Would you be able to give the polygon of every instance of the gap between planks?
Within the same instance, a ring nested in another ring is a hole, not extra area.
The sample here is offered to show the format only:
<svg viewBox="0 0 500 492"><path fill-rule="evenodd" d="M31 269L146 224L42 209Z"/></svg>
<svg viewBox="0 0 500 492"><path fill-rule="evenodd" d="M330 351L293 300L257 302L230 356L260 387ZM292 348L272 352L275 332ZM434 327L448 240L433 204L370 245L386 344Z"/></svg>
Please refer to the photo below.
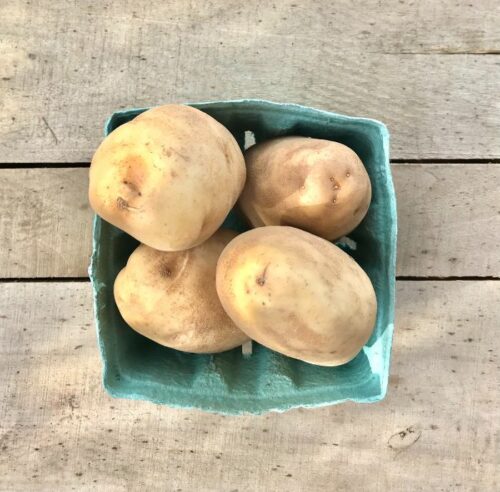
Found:
<svg viewBox="0 0 500 492"><path fill-rule="evenodd" d="M400 164L404 163L411 164L489 164L500 164L500 158L494 158L490 159L486 158L474 159L440 159L433 158L429 159L391 159L390 164ZM55 163L45 162L37 163L17 163L13 162L5 163L0 163L0 169L53 169L76 168L90 168L90 162L77 162Z"/></svg>
<svg viewBox="0 0 500 492"><path fill-rule="evenodd" d="M422 281L492 281L500 281L500 277L494 276L396 276L396 281L413 281L417 282ZM20 277L18 278L0 278L0 283L73 283L71 282L80 283L90 282L90 277L30 277L24 278Z"/></svg>

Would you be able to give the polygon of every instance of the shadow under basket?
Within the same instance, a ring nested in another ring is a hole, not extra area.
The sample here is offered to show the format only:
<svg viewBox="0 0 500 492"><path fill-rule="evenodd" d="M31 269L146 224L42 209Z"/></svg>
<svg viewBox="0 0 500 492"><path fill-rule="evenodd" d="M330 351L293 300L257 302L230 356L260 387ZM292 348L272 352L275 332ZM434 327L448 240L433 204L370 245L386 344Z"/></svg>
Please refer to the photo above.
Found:
<svg viewBox="0 0 500 492"><path fill-rule="evenodd" d="M296 407L314 407L339 403L348 400L365 403L378 401L385 396L388 380L393 329L395 294L396 222L396 203L390 168L388 148L389 135L385 125L375 120L350 117L297 105L275 103L259 100L237 100L189 104L212 116L230 130L243 150L245 138L251 132L257 142L285 135L297 135L338 141L352 148L363 161L372 182L372 201L366 217L340 246L354 258L370 277L376 292L378 307L376 324L372 337L355 359L340 367L319 367L283 356L254 342L252 355L243 357L241 348L214 355L189 354L161 346L133 331L121 317L113 297L114 279L138 244L136 240L98 217L94 217L93 252L90 269L99 347L104 366L103 383L109 394L115 397L146 400L175 407L200 409L224 414L259 413L270 411L283 411ZM131 120L146 109L133 109L115 112L106 123L106 136L122 124ZM226 219L225 226L243 232L247 226L234 209Z"/></svg>

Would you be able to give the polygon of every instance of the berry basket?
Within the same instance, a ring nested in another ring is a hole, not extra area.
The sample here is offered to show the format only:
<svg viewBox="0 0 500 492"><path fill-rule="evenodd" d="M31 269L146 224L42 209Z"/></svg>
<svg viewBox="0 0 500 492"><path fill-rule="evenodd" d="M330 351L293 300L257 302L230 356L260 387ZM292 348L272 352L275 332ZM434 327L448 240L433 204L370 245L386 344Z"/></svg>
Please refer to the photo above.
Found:
<svg viewBox="0 0 500 492"><path fill-rule="evenodd" d="M338 141L352 148L363 161L372 182L372 202L363 221L340 246L352 256L368 274L375 289L378 305L376 325L372 337L355 359L340 367L321 367L292 359L254 343L252 356L243 356L241 348L214 355L202 355L185 353L161 346L132 330L121 317L113 298L113 282L138 243L135 239L96 216L94 221L93 252L89 271L93 289L98 342L104 367L103 381L105 389L114 397L140 399L182 408L194 408L226 414L259 413L270 411L283 411L296 407L312 407L335 404L349 400L362 403L374 402L383 398L387 390L394 319L396 240L397 221L395 197L389 161L389 135L385 125L375 120L350 117L298 105L274 103L260 100L238 100L189 104L212 116L229 129L243 149L245 137L250 131L257 142L284 135L298 135ZM130 109L114 113L105 124L105 135L132 119L146 109ZM234 209L226 219L225 226L243 232L247 226Z"/></svg>

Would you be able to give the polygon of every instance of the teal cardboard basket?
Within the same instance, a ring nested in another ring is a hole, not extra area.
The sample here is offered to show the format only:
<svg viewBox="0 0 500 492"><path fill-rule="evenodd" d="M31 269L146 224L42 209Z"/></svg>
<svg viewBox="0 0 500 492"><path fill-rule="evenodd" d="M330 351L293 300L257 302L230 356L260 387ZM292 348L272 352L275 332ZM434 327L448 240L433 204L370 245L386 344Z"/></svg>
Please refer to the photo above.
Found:
<svg viewBox="0 0 500 492"><path fill-rule="evenodd" d="M371 179L373 196L367 216L342 246L368 274L375 288L378 304L376 327L370 340L354 360L340 367L320 367L289 358L254 343L251 357L243 357L241 348L214 355L201 355L185 353L161 346L133 331L120 316L113 297L113 284L116 276L138 244L136 240L98 217L94 220L93 251L90 273L93 289L98 341L104 366L103 383L110 396L146 400L179 408L194 408L226 414L258 414L269 411L283 411L296 407L314 407L339 403L347 400L366 403L382 400L387 390L393 329L395 294L396 224L396 205L389 161L389 135L385 125L375 120L350 117L297 105L275 103L259 100L236 100L190 104L215 118L230 130L243 149L245 132L253 132L256 142L284 135L298 135L338 141L352 148L362 158ZM105 135L146 109L131 109L114 113L106 123ZM234 209L226 220L225 225L239 231L245 231L245 223Z"/></svg>

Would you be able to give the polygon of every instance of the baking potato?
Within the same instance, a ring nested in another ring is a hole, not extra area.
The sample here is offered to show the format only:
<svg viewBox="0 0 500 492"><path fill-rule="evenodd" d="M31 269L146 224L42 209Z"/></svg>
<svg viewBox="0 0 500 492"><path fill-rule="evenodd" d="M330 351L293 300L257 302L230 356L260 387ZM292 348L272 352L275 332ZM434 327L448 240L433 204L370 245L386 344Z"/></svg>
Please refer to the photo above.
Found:
<svg viewBox="0 0 500 492"><path fill-rule="evenodd" d="M160 344L187 352L202 353L221 352L235 347L247 341L248 337L238 329L224 311L217 296L215 285L215 276L217 259L225 246L237 233L227 230L220 230L201 245L191 249L179 252L162 252L141 244L131 255L126 265L117 276L114 286L114 294L117 306L124 320L136 331Z"/></svg>
<svg viewBox="0 0 500 492"><path fill-rule="evenodd" d="M175 251L187 249L202 243L218 229L235 203L243 187L246 173L243 155L230 132L209 115L188 106L171 104L148 110L115 130L101 143L92 160L90 171L89 196L90 204L98 215L142 242L158 250Z"/></svg>
<svg viewBox="0 0 500 492"><path fill-rule="evenodd" d="M245 154L247 169L247 181L239 202L243 211L253 226L258 227L266 225L287 225L302 229L329 240L335 240L351 232L361 221L367 212L371 198L371 183L363 164L355 152L345 145L332 141L293 136L273 139L250 147Z"/></svg>
<svg viewBox="0 0 500 492"><path fill-rule="evenodd" d="M344 364L356 356L371 335L376 320L376 299L374 290L368 276L352 258L330 242L298 229L289 227L269 226L251 230L238 236L229 243L220 256L217 267L216 286L222 305L235 324L251 338L269 348L294 358L318 365L333 366Z"/></svg>

